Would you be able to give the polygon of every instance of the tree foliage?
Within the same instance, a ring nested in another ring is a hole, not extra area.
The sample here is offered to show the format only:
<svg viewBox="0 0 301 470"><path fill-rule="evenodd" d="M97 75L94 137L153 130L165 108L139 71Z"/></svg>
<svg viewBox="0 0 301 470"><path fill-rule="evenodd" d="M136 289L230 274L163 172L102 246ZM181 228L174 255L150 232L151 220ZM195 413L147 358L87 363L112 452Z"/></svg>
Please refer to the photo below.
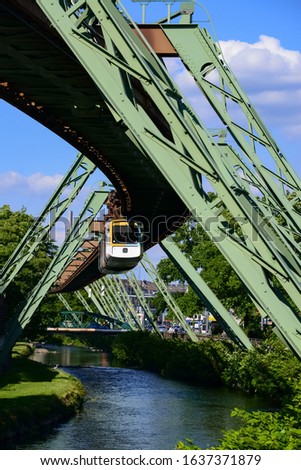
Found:
<svg viewBox="0 0 301 470"><path fill-rule="evenodd" d="M7 288L5 292L6 305L8 312L8 317L14 315L17 307L23 303L26 297L38 283L45 272L58 248L51 239L47 238L40 242L31 259L26 263ZM27 214L25 207L15 212L11 210L10 205L4 205L0 210L0 269L4 266L10 256L18 246L20 242L34 221L33 216ZM38 334L45 333L46 326L57 326L61 321L60 312L67 309L61 302L56 295L47 294L35 312L31 321L27 326L25 332L30 339L36 339ZM71 293L63 294L73 310L82 310L83 308L78 299ZM87 295L83 293L84 297Z"/></svg>
<svg viewBox="0 0 301 470"><path fill-rule="evenodd" d="M8 316L12 316L17 306L25 300L26 296L36 285L47 268L56 250L56 246L51 239L46 239L40 242L31 259L27 262L9 285L5 293L5 297ZM0 268L2 268L16 248L18 247L20 242L34 221L33 216L29 215L24 207L19 211L12 211L9 205L5 205L0 208Z"/></svg>
<svg viewBox="0 0 301 470"><path fill-rule="evenodd" d="M12 312L19 302L21 302L29 291L37 284L49 264L56 249L54 243L50 240L45 240L39 244L31 260L25 264L21 271L17 274L13 281L8 287L6 295L9 312ZM33 223L34 219L32 215L27 214L25 208L15 212L11 210L9 205L4 205L0 210L0 267L2 268L11 255L18 246L23 237L29 228Z"/></svg>
<svg viewBox="0 0 301 470"><path fill-rule="evenodd" d="M220 450L268 450L301 449L301 363L285 346L280 339L273 335L262 342L260 346L250 351L244 351L227 341L215 341L211 339L194 343L177 339L165 340L147 332L131 332L114 338L111 351L122 363L158 372L164 376L189 381L208 386L226 386L231 389L238 390L267 399L269 403L269 409L249 412L235 408L231 415L236 418L233 427L237 424L236 429L225 431L221 440L214 448ZM196 443L187 440L178 444L177 449L200 449Z"/></svg>
<svg viewBox="0 0 301 470"><path fill-rule="evenodd" d="M212 242L208 234L200 225L190 221L183 225L175 234L173 238L182 251L226 308L233 310L238 317L243 321L244 325L251 335L259 334L259 316L253 303L250 299L246 288L228 262L224 257L218 248L218 245ZM159 262L157 268L159 274L166 283L177 282L184 282L183 276L170 259L166 258ZM200 313L204 306L190 287L187 292L179 300L182 311L186 316L190 316L195 313Z"/></svg>

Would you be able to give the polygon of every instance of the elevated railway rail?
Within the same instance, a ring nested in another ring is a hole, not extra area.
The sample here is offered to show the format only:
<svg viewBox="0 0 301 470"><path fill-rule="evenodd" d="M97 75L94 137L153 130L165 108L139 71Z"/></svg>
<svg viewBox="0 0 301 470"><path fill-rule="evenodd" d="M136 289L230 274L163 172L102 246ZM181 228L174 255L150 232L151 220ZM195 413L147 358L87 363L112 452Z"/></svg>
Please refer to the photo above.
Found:
<svg viewBox="0 0 301 470"><path fill-rule="evenodd" d="M136 25L119 0L0 0L0 97L46 126L89 158L109 179L121 199L121 209L124 216L136 219L144 225L144 250L162 241L191 215L204 229L239 276L261 316L272 320L278 335L301 358L301 245L301 215L298 209L301 199L301 181L280 150L226 63L219 45L213 41L207 30L191 22L194 2L184 2L177 13L159 21L154 25ZM175 83L162 61L163 56L179 56L218 119L220 127L216 132L208 129ZM100 277L97 248L91 244L83 257L72 254L71 262L53 288L55 292L76 290ZM221 311L212 291L206 289L206 294L229 328L229 334L248 347L245 336L230 325L229 312ZM191 281L193 266L187 266L184 273ZM170 18L180 17L179 24L170 24ZM164 248L172 257L171 250L165 243ZM212 198L210 192L213 188L216 197Z"/></svg>
<svg viewBox="0 0 301 470"><path fill-rule="evenodd" d="M6 0L0 2L0 32L1 36L0 59L0 97L45 126L69 143L89 158L107 177L116 189L121 199L123 214L129 218L134 217L143 223L145 234L145 250L176 229L188 214L187 209L177 194L151 160L147 160L139 149L126 135L123 122L116 123L109 106L101 92L66 44L58 34L34 0ZM69 283L64 279L60 291L74 290L95 280L99 275L97 264L97 250L95 250L82 268L78 270L78 276L72 276ZM169 127L164 117L148 98L140 84L138 79L134 79L135 98L147 111L166 135L170 133ZM161 48L162 41L158 41L161 53L166 52L166 48ZM162 38L163 32L157 27L156 29Z"/></svg>

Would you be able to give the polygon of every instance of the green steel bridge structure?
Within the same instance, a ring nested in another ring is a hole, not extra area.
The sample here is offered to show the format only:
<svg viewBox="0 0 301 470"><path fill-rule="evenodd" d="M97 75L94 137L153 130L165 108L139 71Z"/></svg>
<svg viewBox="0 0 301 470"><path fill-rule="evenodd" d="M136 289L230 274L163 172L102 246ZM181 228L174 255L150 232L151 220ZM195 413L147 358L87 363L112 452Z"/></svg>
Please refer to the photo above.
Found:
<svg viewBox="0 0 301 470"><path fill-rule="evenodd" d="M6 287L34 251L44 234L40 226L49 210L55 214L54 221L67 208L91 173L98 168L104 173L121 198L123 214L143 222L145 234L144 251L158 243L175 263L206 306L223 325L229 337L246 349L253 347L248 338L174 243L172 235L180 225L191 218L203 227L242 281L261 316L272 320L276 332L292 351L301 359L301 327L299 306L301 302L301 276L300 253L301 216L297 208L300 201L300 179L283 154L225 61L219 44L213 40L208 31L194 22L195 1L167 2L167 16L151 24L145 23L145 8L156 1L142 2L143 20L137 24L120 0L0 0L0 97L53 131L72 145L79 153L76 161L47 206L36 226L32 228L1 273L0 292L3 306ZM29 294L25 305L10 321L5 322L3 307L0 312L0 364L5 361L16 339L47 292L59 293L75 291L101 281L98 266L97 238L101 232L101 224L97 225L95 217L107 198L110 189L103 184L87 201L74 228L34 291ZM220 123L217 130L208 129L174 81L164 62L165 57L174 57L181 61ZM104 309L114 290L109 280L104 279L107 296L98 295L98 300ZM120 315L121 297L115 295L116 315ZM236 222L235 229L225 216L226 210ZM146 257L142 262L153 274ZM171 11L173 2L179 7L176 11ZM63 197L65 187L73 188ZM209 193L213 190L216 196L213 200ZM93 237L85 238L87 232L93 233Z"/></svg>

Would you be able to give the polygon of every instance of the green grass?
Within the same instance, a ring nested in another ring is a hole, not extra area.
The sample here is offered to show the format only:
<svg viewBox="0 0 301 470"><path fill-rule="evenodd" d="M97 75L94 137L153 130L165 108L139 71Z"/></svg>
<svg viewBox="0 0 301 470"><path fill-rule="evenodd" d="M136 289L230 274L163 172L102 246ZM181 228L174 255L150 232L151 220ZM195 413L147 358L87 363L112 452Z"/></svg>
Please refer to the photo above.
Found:
<svg viewBox="0 0 301 470"><path fill-rule="evenodd" d="M83 402L84 396L84 389L80 382L72 376L60 370L53 370L40 363L32 361L24 357L27 347L26 345L19 344L14 350L11 368L0 379L0 436L11 437L24 433L28 433L37 430L47 424L60 422L71 416L79 410Z"/></svg>

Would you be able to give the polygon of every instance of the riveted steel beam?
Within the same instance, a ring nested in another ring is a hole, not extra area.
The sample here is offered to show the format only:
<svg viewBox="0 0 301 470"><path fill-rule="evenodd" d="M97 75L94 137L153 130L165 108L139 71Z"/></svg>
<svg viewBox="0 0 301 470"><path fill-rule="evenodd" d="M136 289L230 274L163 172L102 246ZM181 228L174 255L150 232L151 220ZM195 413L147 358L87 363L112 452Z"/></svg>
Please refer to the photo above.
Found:
<svg viewBox="0 0 301 470"><path fill-rule="evenodd" d="M105 287L100 281L99 279L91 284L90 285L92 292L92 296L94 295L95 299L101 304L106 311L108 315L112 317L121 321L122 319L120 315L120 313L117 307L116 303L114 303L110 296L105 294L107 293L105 291Z"/></svg>
<svg viewBox="0 0 301 470"><path fill-rule="evenodd" d="M160 242L160 245L165 252L185 278L188 283L199 297L206 308L219 322L229 337L231 339L240 346L246 349L252 349L252 345L249 339L233 318L227 309L222 304L210 288L191 264L171 237L168 237Z"/></svg>
<svg viewBox="0 0 301 470"><path fill-rule="evenodd" d="M137 325L134 323L132 318L131 311L129 311L127 305L123 302L122 297L120 294L120 290L118 289L116 284L112 277L111 276L107 276L103 278L101 282L105 285L106 289L105 293L109 291L111 297L116 304L118 309L121 314L124 321L128 322L129 326L133 329L137 329Z"/></svg>
<svg viewBox="0 0 301 470"><path fill-rule="evenodd" d="M246 179L241 171L233 166L233 156L229 150L229 146L215 140L195 111L191 107L158 57L124 9L120 12L113 1L89 0L74 4L70 10L57 0L36 0L50 20L50 21L96 84L118 124L144 154L146 159L151 159L188 208L196 220L200 223L245 284L252 299L261 312L273 320L280 334L286 339L295 353L301 358L301 325L299 312L295 306L301 304L301 266L289 242L289 237L280 237L275 233L273 224L266 220L266 214L253 193L246 189ZM136 99L129 84L133 80L132 76L98 50L97 43L102 47L106 36L114 42L116 56L142 76L150 78L139 83L169 127L169 133L153 120L149 112ZM252 121L247 124L248 137L252 139L248 152L258 144L265 145L266 135L260 136ZM204 184L203 173L209 181L221 202L221 208L214 207ZM100 30L96 35L90 24L79 20L82 14L94 16L94 26ZM240 228L235 233L221 209L227 210ZM238 102L240 98L236 92L222 93L222 98ZM300 234L298 217L293 218L290 210L290 227ZM288 303L274 281L273 275L290 298ZM290 168L286 161L285 165L277 163L283 179L285 170ZM301 187L295 177L292 186ZM191 28L191 25L180 25L184 28ZM269 201L275 200L279 205L278 196ZM203 68L204 76L209 69ZM268 188L264 179L264 189ZM262 174L268 172L261 168ZM267 148L274 144L270 141ZM284 203L282 199L279 211ZM285 160L282 154L280 160Z"/></svg>
<svg viewBox="0 0 301 470"><path fill-rule="evenodd" d="M162 279L154 266L151 262L149 258L145 253L141 262L142 265L152 280L158 287L165 301L176 317L179 323L183 328L192 341L197 342L198 338L194 331L193 331L188 323L187 323L183 314L172 295L168 290Z"/></svg>
<svg viewBox="0 0 301 470"><path fill-rule="evenodd" d="M90 160L80 153L56 189L40 214L34 221L33 225L29 229L15 250L9 258L1 270L0 285L0 295L3 293L27 261L29 261L38 247L42 240L49 236L50 230L68 208L72 202L76 197L91 174L95 171L96 167ZM49 217L49 222L44 226L47 217Z"/></svg>
<svg viewBox="0 0 301 470"><path fill-rule="evenodd" d="M120 313L117 305L114 301L110 294L106 289L103 283L99 280L98 280L89 285L91 286L92 292L96 298L107 312L107 315L120 321L124 321Z"/></svg>
<svg viewBox="0 0 301 470"><path fill-rule="evenodd" d="M162 334L159 330L157 324L153 319L153 315L150 309L149 305L144 296L143 292L135 275L133 271L130 272L125 274L130 286L135 294L143 311L145 316L154 329L155 332L160 336L162 336Z"/></svg>
<svg viewBox="0 0 301 470"><path fill-rule="evenodd" d="M108 196L108 192L103 190L92 193L86 201L82 210L76 222L65 240L36 286L29 294L26 299L25 304L19 307L15 314L6 326L4 336L4 343L0 352L0 364L5 364L10 354L11 350L17 339L25 327L30 321L34 313L51 287L76 253L88 232L91 223L97 215Z"/></svg>
<svg viewBox="0 0 301 470"><path fill-rule="evenodd" d="M126 290L122 280L120 276L118 275L114 275L113 277L114 281L117 285L117 288L120 294L122 300L126 306L127 309L133 321L137 328L141 330L142 326L140 322L138 321L136 313L134 309L134 306Z"/></svg>
<svg viewBox="0 0 301 470"><path fill-rule="evenodd" d="M68 311L71 311L72 309L70 305L63 295L60 293L58 293L56 294L58 298Z"/></svg>

